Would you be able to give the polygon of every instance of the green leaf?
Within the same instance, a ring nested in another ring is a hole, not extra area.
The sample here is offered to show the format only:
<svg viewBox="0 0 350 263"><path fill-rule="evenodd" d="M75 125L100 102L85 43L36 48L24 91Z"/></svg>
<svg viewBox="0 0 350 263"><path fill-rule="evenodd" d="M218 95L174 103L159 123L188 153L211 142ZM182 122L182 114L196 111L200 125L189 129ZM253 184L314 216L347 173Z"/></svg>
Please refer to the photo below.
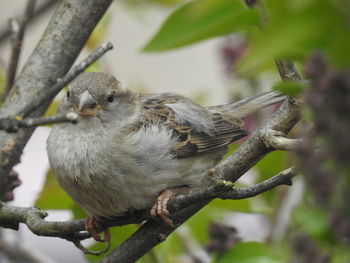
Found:
<svg viewBox="0 0 350 263"><path fill-rule="evenodd" d="M219 260L218 263L230 263L234 262L245 263L276 263L281 262L277 257L266 244L255 242L244 242L239 243Z"/></svg>
<svg viewBox="0 0 350 263"><path fill-rule="evenodd" d="M45 111L45 115L44 116L46 117L51 116L56 114L58 110L60 102L56 100L54 100L50 105L46 112ZM53 126L51 125L46 125L49 126Z"/></svg>
<svg viewBox="0 0 350 263"><path fill-rule="evenodd" d="M243 0L196 0L188 3L182 6L169 16L158 32L143 49L143 51L161 51L176 48L195 43L202 40L227 34L233 32L243 30L252 25L256 25L259 20L257 10L248 9Z"/></svg>
<svg viewBox="0 0 350 263"><path fill-rule="evenodd" d="M259 178L262 180L265 180L277 174L283 170L285 168L287 159L287 153L282 151L274 151L265 156L255 167L259 170L260 176Z"/></svg>
<svg viewBox="0 0 350 263"><path fill-rule="evenodd" d="M285 0L287 1L273 0L266 0L265 5L267 17L266 22L262 27L262 33L251 37L250 41L252 45L250 52L241 62L238 69L242 73L255 74L270 67L274 58L282 58L305 61L314 51L323 51L336 65L350 65L349 59L350 55L347 50L350 44L350 31L347 19L344 14L344 10L341 10L341 4L337 4L332 0L325 0L321 1L317 0L297 1Z"/></svg>
<svg viewBox="0 0 350 263"><path fill-rule="evenodd" d="M259 173L259 181L267 180L280 172L286 168L287 157L287 153L282 151L274 151L265 156L255 167L255 169L258 169ZM258 197L262 197L265 198L269 205L271 206L278 197L276 194L277 187L268 191L258 196Z"/></svg>
<svg viewBox="0 0 350 263"><path fill-rule="evenodd" d="M343 263L350 262L350 251L348 247L344 246L345 247L339 247L339 246L332 250L332 256L331 263Z"/></svg>
<svg viewBox="0 0 350 263"><path fill-rule="evenodd" d="M85 69L85 72L97 72L102 71L101 65L99 64L102 64L98 61L95 62L90 65L90 66Z"/></svg>
<svg viewBox="0 0 350 263"><path fill-rule="evenodd" d="M308 206L304 205L296 209L294 213L294 218L296 223L304 232L308 233L311 237L320 241L329 240L330 234L330 228L329 224L327 220L327 213L323 210L319 208L312 206Z"/></svg>
<svg viewBox="0 0 350 263"><path fill-rule="evenodd" d="M233 200L227 200L215 199L209 204L217 209L218 209L226 210L226 212L245 212L247 213L252 212L250 205L250 201L249 199Z"/></svg>
<svg viewBox="0 0 350 263"><path fill-rule="evenodd" d="M185 0L153 0L153 2L163 5L173 5L178 4L184 1Z"/></svg>
<svg viewBox="0 0 350 263"><path fill-rule="evenodd" d="M189 219L186 223L190 227L192 232L197 239L201 242L206 242L208 239L208 231L210 224L214 221L218 221L222 220L225 215L229 212L252 212L250 205L249 199L235 200L227 200L215 199Z"/></svg>
<svg viewBox="0 0 350 263"><path fill-rule="evenodd" d="M86 218L87 216L87 214L79 207L74 203L71 208L70 207L72 214L73 212L73 219L79 219Z"/></svg>
<svg viewBox="0 0 350 263"><path fill-rule="evenodd" d="M2 95L4 93L6 84L6 79L5 72L2 66L0 64L0 95Z"/></svg>
<svg viewBox="0 0 350 263"><path fill-rule="evenodd" d="M173 233L167 237L166 241L161 243L158 245L151 251L153 253L146 255L149 257L148 258L152 256L158 259L157 261L155 260L151 261L152 263L155 262L162 262L166 263L169 262L173 262L172 259L177 256L183 253L184 252L183 243L182 241L175 232Z"/></svg>
<svg viewBox="0 0 350 263"><path fill-rule="evenodd" d="M212 202L198 212L187 221L188 226L191 228L192 232L197 239L201 242L206 242L208 239L208 231L210 223L213 221L222 219L223 216L225 212L229 211L229 210L221 208L215 207Z"/></svg>
<svg viewBox="0 0 350 263"><path fill-rule="evenodd" d="M282 81L273 86L272 89L286 94L289 95L294 96L298 95L304 91L306 87L299 82L293 81Z"/></svg>
<svg viewBox="0 0 350 263"><path fill-rule="evenodd" d="M73 201L64 191L58 184L51 170L49 170L46 176L46 180L42 191L39 195L35 203L35 205L43 209L70 210L74 203Z"/></svg>

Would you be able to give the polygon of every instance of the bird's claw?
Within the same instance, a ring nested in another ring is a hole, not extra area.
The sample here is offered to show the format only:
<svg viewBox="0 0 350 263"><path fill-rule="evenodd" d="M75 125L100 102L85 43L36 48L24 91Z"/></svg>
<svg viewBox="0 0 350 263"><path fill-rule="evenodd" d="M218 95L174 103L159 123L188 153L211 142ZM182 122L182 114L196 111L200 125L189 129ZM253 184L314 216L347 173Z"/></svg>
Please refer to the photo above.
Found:
<svg viewBox="0 0 350 263"><path fill-rule="evenodd" d="M157 199L150 212L151 217L155 217L159 216L164 223L170 226L174 226L173 221L169 218L169 214L170 214L167 208L167 204L168 202L172 197L184 192L184 191L188 189L188 187L184 186L183 187L169 188L160 193Z"/></svg>
<svg viewBox="0 0 350 263"><path fill-rule="evenodd" d="M96 217L92 216L88 216L86 220L85 226L86 230L90 233L94 240L98 241L99 242L109 242L110 240L110 234L108 228L103 227L101 224L101 223ZM101 229L104 233L104 237L102 239L101 236L99 234L101 231Z"/></svg>
<svg viewBox="0 0 350 263"><path fill-rule="evenodd" d="M166 189L168 190L165 190L158 196L156 201L152 208L150 213L152 217L156 217L159 216L165 224L170 225L172 226L173 224L172 220L168 217L169 213L169 212L167 209L167 203L172 196L174 195L171 189Z"/></svg>
<svg viewBox="0 0 350 263"><path fill-rule="evenodd" d="M78 248L85 254L95 255L97 256L102 254L108 251L110 247L111 239L109 230L102 225L100 220L97 218L93 216L88 216L86 220L85 225L86 230L90 233L93 239L99 242L103 242L107 243L106 248L100 251L93 251L89 250L82 245L80 241L81 240L71 240L75 245ZM103 238L98 234L101 232L103 232L104 233Z"/></svg>
<svg viewBox="0 0 350 263"><path fill-rule="evenodd" d="M109 250L110 246L110 240L106 241L107 244L105 249L104 249L100 251L92 251L86 248L81 244L80 240L74 240L72 241L77 248L81 250L84 254L88 254L98 256L105 253Z"/></svg>

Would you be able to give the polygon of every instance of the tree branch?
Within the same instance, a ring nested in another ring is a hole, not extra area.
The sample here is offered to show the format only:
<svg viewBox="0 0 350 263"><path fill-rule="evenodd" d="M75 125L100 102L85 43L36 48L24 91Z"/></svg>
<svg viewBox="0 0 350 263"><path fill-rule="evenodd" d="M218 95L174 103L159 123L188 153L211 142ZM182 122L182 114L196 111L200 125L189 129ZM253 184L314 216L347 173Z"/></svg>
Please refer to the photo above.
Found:
<svg viewBox="0 0 350 263"><path fill-rule="evenodd" d="M49 221L45 221L47 213L35 207L28 208L11 206L4 203L0 202L0 226L17 230L20 223L26 224L32 232L40 236L48 236L64 238L71 241L84 239L91 237L88 233L80 231L85 231L85 220L76 220L64 222ZM291 185L291 179L295 174L294 168L290 168L263 182L252 186L241 188L235 188L231 182L224 181L220 181L215 185L203 190L185 195L180 195L175 197L169 201L168 208L172 215L176 215L179 211L183 210L196 203L204 201L209 201L215 198L228 199L232 199L237 200L252 197L269 190L280 185ZM106 219L102 222L104 226L119 226L129 224L140 223L149 218L150 214L148 210L141 210L122 216L111 219Z"/></svg>
<svg viewBox="0 0 350 263"><path fill-rule="evenodd" d="M16 113L21 112L30 104L32 99L36 97L47 97L46 101L31 113L31 117L39 117L45 112L53 97L48 88L56 83L57 79L61 78L66 74L98 22L113 0L62 0L55 12L48 26L35 49L24 66L22 72L17 78L0 111L0 118L12 116ZM4 193L4 189L7 175L14 165L18 163L23 149L34 130L32 127L27 129L21 129L16 133L9 134L4 131L0 131L0 200Z"/></svg>
<svg viewBox="0 0 350 263"><path fill-rule="evenodd" d="M73 238L77 238L82 239L90 237L88 233L78 233L85 229L84 224L84 220L77 220L64 222L46 221L44 219L47 215L47 213L35 207L28 207L30 208L10 206L5 203L0 202L0 225L3 227L18 230L20 222L26 224L32 232L40 236L44 236L59 237L67 239Z"/></svg>
<svg viewBox="0 0 350 263"><path fill-rule="evenodd" d="M36 126L51 124L67 122L71 122L71 123L75 124L78 122L79 118L78 114L71 112L66 114L62 114L46 117L36 118L16 119L10 118L8 117L0 119L0 130L4 130L8 132L16 132L21 128L38 127Z"/></svg>
<svg viewBox="0 0 350 263"><path fill-rule="evenodd" d="M172 212L181 210L199 201L204 201L211 200L215 198L238 200L253 197L267 191L280 185L293 185L291 180L295 175L295 168L289 168L261 183L247 187L239 188L234 187L234 183L225 180L221 180L212 186L204 190L191 193L187 195L180 195L171 199L175 201L168 203L167 208Z"/></svg>
<svg viewBox="0 0 350 263"><path fill-rule="evenodd" d="M301 78L295 67L294 63L290 61L286 60L276 59L275 62L276 65L282 80L288 80L301 81Z"/></svg>
<svg viewBox="0 0 350 263"><path fill-rule="evenodd" d="M264 138L265 144L266 146L274 148L275 150L279 150L288 151L295 150L298 144L302 142L302 139L292 139L284 137L286 136L286 135L280 132L273 130L266 129L266 133Z"/></svg>
<svg viewBox="0 0 350 263"><path fill-rule="evenodd" d="M36 2L36 0L27 0L27 4L26 5L24 14L19 25L18 25L14 27L18 27L18 29L14 31L14 37L11 42L12 46L12 50L11 54L10 63L7 72L7 81L5 91L2 99L6 98L10 90L13 85L17 70L19 58L20 56L24 35L28 20L29 20L33 13ZM12 21L15 22L16 20Z"/></svg>

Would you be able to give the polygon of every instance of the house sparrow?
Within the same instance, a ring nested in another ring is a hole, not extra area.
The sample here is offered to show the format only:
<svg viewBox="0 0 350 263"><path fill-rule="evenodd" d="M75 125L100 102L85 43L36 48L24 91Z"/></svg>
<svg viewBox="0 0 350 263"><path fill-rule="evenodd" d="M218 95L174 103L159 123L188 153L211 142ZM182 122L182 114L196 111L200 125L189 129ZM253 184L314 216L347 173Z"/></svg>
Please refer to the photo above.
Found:
<svg viewBox="0 0 350 263"><path fill-rule="evenodd" d="M203 181L202 175L217 164L225 154L229 144L249 134L242 127L241 118L261 108L283 100L284 96L276 92L268 92L255 97L219 106L203 107L184 97L170 93L148 94L136 94L122 87L121 83L114 77L103 73L91 72L81 74L68 86L68 91L59 109L62 113L75 112L82 116L77 124L61 123L54 126L47 141L47 149L50 165L61 186L84 211L88 212L88 229L97 241L99 237L94 230L95 219L101 217L111 217L123 214L131 210L148 209L152 207L151 216L159 215L166 223L172 223L167 216L166 203L171 196Z"/></svg>

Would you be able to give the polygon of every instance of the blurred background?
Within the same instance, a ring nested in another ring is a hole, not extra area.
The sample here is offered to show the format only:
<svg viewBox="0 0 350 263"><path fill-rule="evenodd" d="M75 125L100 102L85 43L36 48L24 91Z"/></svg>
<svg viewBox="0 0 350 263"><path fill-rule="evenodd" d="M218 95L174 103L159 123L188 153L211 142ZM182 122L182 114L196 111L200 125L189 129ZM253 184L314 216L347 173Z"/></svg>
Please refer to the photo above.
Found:
<svg viewBox="0 0 350 263"><path fill-rule="evenodd" d="M260 93L273 88L292 95L304 96L308 106L303 111L303 121L291 132L294 137L305 137L307 142L295 154L277 151L268 155L238 182L237 186L250 185L266 179L295 164L300 164L302 176L293 179L294 187L279 187L254 198L235 201L215 200L139 261L140 262L350 262L349 242L350 232L349 216L350 210L344 200L350 195L345 191L349 185L349 139L332 141L332 147L327 141L331 138L344 138L349 129L350 96L348 75L350 38L349 25L349 0L341 3L331 0L326 0L319 4L317 0L279 2L273 0L259 1L253 9L249 9L243 1L212 0L194 1L170 0L122 0L114 2L87 43L76 63L78 63L102 43L110 41L115 47L87 70L111 73L132 91L145 93L160 92L170 92L184 95L203 105L219 104ZM36 205L49 212L48 220L68 220L85 216L59 187L49 169L45 146L50 127L39 127L35 132L25 149L20 164L15 167L23 184L14 190L11 204L19 206ZM37 237L22 225L19 231L0 230L0 262L80 262L99 261L99 257L86 257L72 244L58 238ZM1 85L6 81L5 72L10 58L11 38L5 36L9 19L15 17L20 18L25 6L25 0L0 1L0 65ZM36 6L48 5L45 10L34 16L27 27L20 59L20 67L24 64L40 38L59 1L38 0ZM281 83L273 58L292 58L304 78L312 80L310 89L299 83ZM252 130L276 110L276 105L244 120L247 129ZM113 247L117 246L138 227L133 225L112 229ZM50 106L47 115L54 115L64 90ZM328 104L331 110L320 119L316 114ZM93 249L100 248L99 244L87 243ZM240 145L239 141L230 148L230 153ZM314 149L321 147L326 150L314 154ZM311 140L312 135L318 137L317 142ZM342 151L340 157L333 151ZM329 98L333 98L333 104L329 104ZM340 128L345 133L337 134ZM337 70L345 73L336 75ZM323 64L322 70L316 67ZM327 75L326 79L318 80ZM12 253L17 250L22 253Z"/></svg>

